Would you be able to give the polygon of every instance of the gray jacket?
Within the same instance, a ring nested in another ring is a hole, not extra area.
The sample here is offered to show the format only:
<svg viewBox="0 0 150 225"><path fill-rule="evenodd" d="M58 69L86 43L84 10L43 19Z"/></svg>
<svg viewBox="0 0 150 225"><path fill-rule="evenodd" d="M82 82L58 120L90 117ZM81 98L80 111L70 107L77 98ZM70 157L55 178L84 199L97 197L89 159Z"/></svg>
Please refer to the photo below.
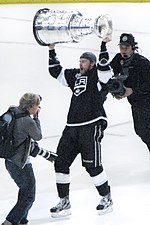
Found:
<svg viewBox="0 0 150 225"><path fill-rule="evenodd" d="M12 162L21 168L23 168L25 165L30 154L30 147L31 139L38 141L42 139L42 136L40 122L38 118L33 118L33 120L27 111L27 116L19 118L16 121L14 131L14 144L17 146L19 146L15 155L9 159L12 161ZM15 107L15 111L16 113L20 113L24 112L19 107Z"/></svg>

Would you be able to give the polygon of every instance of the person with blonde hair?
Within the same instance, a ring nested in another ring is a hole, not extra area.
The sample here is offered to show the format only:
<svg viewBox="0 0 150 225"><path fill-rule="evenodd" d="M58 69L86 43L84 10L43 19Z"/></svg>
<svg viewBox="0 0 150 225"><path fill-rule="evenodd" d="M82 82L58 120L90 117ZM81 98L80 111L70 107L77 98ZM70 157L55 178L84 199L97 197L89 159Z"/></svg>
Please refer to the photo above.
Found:
<svg viewBox="0 0 150 225"><path fill-rule="evenodd" d="M19 225L28 224L28 218L27 220L28 213L35 199L35 189L36 189L34 172L32 166L30 159L30 146L31 140L38 141L42 138L42 134L41 130L40 121L38 117L40 110L40 103L42 99L40 95L32 93L25 93L20 99L19 106L15 106L11 107L15 114L15 115L23 113L25 114L24 116L19 118L15 120L14 135L14 142L16 146L19 146L16 153L9 159L5 159L5 165L7 170L19 189L17 202L16 203L7 216L5 221L1 225Z"/></svg>

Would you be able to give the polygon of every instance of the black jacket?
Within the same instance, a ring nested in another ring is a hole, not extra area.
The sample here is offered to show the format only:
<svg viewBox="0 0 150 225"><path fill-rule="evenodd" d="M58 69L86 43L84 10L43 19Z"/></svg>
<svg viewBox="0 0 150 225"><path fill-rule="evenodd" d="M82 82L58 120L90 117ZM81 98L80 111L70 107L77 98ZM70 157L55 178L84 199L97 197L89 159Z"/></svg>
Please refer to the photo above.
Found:
<svg viewBox="0 0 150 225"><path fill-rule="evenodd" d="M137 53L134 53L130 62L128 66L128 75L125 81L124 82L125 87L129 87L132 88L133 92L133 94L128 97L128 101L129 101L131 105L141 107L143 106L150 107L150 62L148 59L141 55ZM115 55L110 64L113 70L115 76L123 72L123 66L126 62L127 61L123 59L120 53L119 53Z"/></svg>

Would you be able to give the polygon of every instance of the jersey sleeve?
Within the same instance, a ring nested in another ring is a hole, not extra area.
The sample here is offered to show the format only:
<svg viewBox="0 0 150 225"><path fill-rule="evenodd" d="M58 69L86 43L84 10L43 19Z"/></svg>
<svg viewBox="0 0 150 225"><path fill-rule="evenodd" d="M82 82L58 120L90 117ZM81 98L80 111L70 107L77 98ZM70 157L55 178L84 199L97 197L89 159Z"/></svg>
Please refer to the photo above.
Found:
<svg viewBox="0 0 150 225"><path fill-rule="evenodd" d="M53 49L54 50L49 50L49 72L51 76L57 79L61 72L62 68L62 66L61 66L59 61L56 56L55 50Z"/></svg>
<svg viewBox="0 0 150 225"><path fill-rule="evenodd" d="M107 43L102 41L100 49L99 60L98 64L97 65L97 70L99 81L105 84L106 83L110 80L108 79L111 79L113 74L109 63L109 55L107 51L106 44Z"/></svg>
<svg viewBox="0 0 150 225"><path fill-rule="evenodd" d="M60 61L57 59L55 50L53 49L54 50L49 50L49 72L51 76L59 81L62 85L67 86L68 86L67 81L65 76L65 72L63 68L60 64Z"/></svg>
<svg viewBox="0 0 150 225"><path fill-rule="evenodd" d="M75 77L76 74L79 73L79 69L65 69L60 65L60 61L57 59L55 50L53 49L54 50L49 50L49 72L52 77L56 79L64 86L70 87L72 89L74 83Z"/></svg>

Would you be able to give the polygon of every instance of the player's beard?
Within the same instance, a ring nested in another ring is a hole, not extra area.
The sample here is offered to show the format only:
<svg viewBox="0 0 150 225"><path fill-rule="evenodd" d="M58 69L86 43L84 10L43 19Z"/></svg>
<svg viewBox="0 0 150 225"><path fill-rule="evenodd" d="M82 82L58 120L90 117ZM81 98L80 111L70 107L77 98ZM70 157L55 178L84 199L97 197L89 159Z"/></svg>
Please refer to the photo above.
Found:
<svg viewBox="0 0 150 225"><path fill-rule="evenodd" d="M86 70L82 68L81 70L80 68L80 74L82 75L86 73Z"/></svg>
<svg viewBox="0 0 150 225"><path fill-rule="evenodd" d="M89 71L91 69L91 65L89 65L88 68L85 69L85 68L80 67L80 74L82 75Z"/></svg>

